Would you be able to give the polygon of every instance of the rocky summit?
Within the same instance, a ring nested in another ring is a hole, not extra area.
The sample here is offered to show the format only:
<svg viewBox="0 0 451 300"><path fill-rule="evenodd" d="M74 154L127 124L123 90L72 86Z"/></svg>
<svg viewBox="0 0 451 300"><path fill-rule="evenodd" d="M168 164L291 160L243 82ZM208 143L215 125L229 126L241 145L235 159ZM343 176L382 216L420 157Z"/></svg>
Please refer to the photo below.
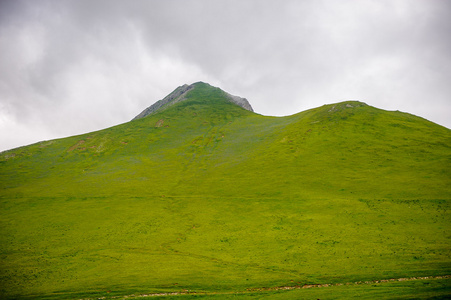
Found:
<svg viewBox="0 0 451 300"><path fill-rule="evenodd" d="M190 85L185 84L176 88L176 89L164 98L156 102L144 110L134 118L132 120L140 119L156 112L157 111L165 109L175 104L183 101L189 98L189 93L197 87L203 86L207 86L216 89L220 90L219 88L215 88L206 83L198 82ZM252 107L246 98L235 96L221 90L227 100L249 111L254 112Z"/></svg>

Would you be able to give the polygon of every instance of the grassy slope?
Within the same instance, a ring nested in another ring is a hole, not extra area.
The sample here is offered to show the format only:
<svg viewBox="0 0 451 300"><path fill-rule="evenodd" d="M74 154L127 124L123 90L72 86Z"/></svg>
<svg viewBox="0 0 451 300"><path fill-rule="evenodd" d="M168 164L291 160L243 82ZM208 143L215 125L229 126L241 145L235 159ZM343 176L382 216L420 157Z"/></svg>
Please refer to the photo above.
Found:
<svg viewBox="0 0 451 300"><path fill-rule="evenodd" d="M191 93L189 99L151 116L104 130L79 136L44 142L0 154L0 292L4 297L72 294L82 291L102 295L109 291L124 293L182 290L240 290L251 287L314 283L344 282L410 276L451 274L449 216L451 188L451 131L420 118L404 113L383 111L354 101L325 106L284 118L266 117L249 112L223 100L222 91L200 83Z"/></svg>
<svg viewBox="0 0 451 300"><path fill-rule="evenodd" d="M269 291L250 292L222 294L214 294L204 295L200 294L192 295L184 295L153 297L150 299L173 299L182 300L193 299L212 300L235 299L278 299L282 300L299 299L325 299L332 300L365 299L369 300L380 299L430 299L428 300L448 299L451 292L451 288L449 279L436 279L432 280L427 280L407 282L391 282L382 284L358 285L350 285L336 286L321 288Z"/></svg>

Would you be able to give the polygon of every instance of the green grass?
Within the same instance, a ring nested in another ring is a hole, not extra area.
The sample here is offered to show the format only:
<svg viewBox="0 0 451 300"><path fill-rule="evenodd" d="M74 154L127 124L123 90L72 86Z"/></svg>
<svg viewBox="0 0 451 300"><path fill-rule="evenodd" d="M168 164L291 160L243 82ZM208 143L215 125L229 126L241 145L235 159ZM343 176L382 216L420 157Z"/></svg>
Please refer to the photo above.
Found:
<svg viewBox="0 0 451 300"><path fill-rule="evenodd" d="M449 280L428 280L413 282L393 282L380 284L362 285L348 285L306 289L300 289L284 291L253 292L215 295L184 295L164 297L152 297L151 299L211 299L215 300L224 299L281 299L285 300L294 299L366 299L370 300L375 299L449 299L451 292L451 286Z"/></svg>
<svg viewBox="0 0 451 300"><path fill-rule="evenodd" d="M283 118L267 117L249 112L224 100L223 91L199 83L189 94L189 99L147 117L100 131L63 139L48 141L4 152L0 156L0 298L74 298L188 290L215 292L243 291L248 288L327 283L339 283L392 278L451 274L450 246L451 154L451 131L418 117L403 113L383 111L359 102L346 102L325 106ZM449 279L429 282L397 283L382 286L330 287L329 299L344 299L347 294L370 298L388 291L396 291L392 298L410 297L416 289L429 296L449 294ZM327 289L266 292L265 297L319 298ZM232 295L217 295L214 299Z"/></svg>

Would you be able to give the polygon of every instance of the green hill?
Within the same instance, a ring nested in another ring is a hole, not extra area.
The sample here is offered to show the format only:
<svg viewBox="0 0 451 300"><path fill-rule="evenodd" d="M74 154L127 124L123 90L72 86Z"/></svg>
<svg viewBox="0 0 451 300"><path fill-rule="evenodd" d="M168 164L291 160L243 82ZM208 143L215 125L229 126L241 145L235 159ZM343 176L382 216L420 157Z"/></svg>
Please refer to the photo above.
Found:
<svg viewBox="0 0 451 300"><path fill-rule="evenodd" d="M163 292L196 291L214 292L243 291L260 287L292 286L308 284L339 283L406 277L450 275L451 271L450 247L451 155L451 130L407 113L386 111L355 101L327 105L286 117L269 117L256 114L233 103L225 92L204 83L197 83L185 96L184 100L157 110L145 117L97 132L34 144L0 153L0 298L76 298ZM449 279L429 289L427 295L449 295L451 291ZM287 291L282 298L303 298L302 294ZM420 289L416 287L409 290L414 294Z"/></svg>

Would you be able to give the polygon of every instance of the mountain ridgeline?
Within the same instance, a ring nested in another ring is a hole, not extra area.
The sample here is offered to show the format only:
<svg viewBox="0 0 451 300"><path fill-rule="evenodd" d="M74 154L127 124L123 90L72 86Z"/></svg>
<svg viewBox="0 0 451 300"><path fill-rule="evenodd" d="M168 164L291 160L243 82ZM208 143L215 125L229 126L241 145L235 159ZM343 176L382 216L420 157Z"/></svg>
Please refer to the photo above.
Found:
<svg viewBox="0 0 451 300"><path fill-rule="evenodd" d="M192 84L180 86L167 96L163 99L158 101L152 105L136 116L133 120L145 117L159 110L161 110L179 102L189 99L189 92L196 87L203 86L207 85L209 89L213 89L216 90L216 97L220 97L229 101L245 109L253 112L253 110L247 99L236 96L231 95L217 88L212 87L207 84L200 82Z"/></svg>
<svg viewBox="0 0 451 300"><path fill-rule="evenodd" d="M135 117L132 121L96 132L38 143L0 153L0 257L2 273L0 277L0 298L59 297L107 296L106 291L113 291L118 295L152 291L176 292L181 290L232 291L258 287L374 280L407 276L433 276L451 274L449 223L451 192L451 130L408 113L381 110L357 101L349 101L323 106L286 117L270 117L255 114L246 99L230 95L218 88L200 82L182 86Z"/></svg>

